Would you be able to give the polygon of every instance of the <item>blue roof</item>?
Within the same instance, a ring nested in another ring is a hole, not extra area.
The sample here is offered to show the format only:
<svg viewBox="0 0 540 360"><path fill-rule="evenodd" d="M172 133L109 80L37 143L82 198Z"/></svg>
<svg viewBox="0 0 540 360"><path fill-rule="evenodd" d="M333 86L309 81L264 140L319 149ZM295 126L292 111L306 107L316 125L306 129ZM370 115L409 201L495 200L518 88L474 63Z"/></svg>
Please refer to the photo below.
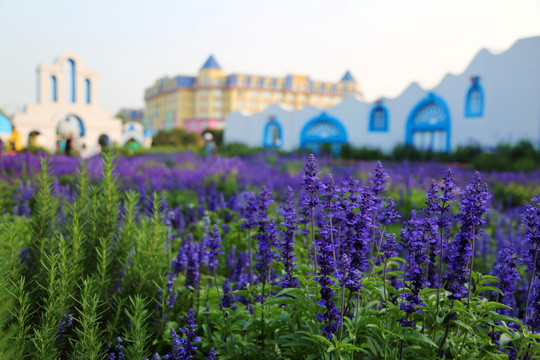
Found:
<svg viewBox="0 0 540 360"><path fill-rule="evenodd" d="M179 87L192 87L195 82L195 77L181 76L177 76L176 79L176 86Z"/></svg>
<svg viewBox="0 0 540 360"><path fill-rule="evenodd" d="M227 76L226 81L226 86L236 86L237 84L237 75L234 74L232 75Z"/></svg>
<svg viewBox="0 0 540 360"><path fill-rule="evenodd" d="M217 62L211 54L210 56L206 61L202 67L201 69L221 69L220 65Z"/></svg>
<svg viewBox="0 0 540 360"><path fill-rule="evenodd" d="M349 72L351 71L347 71L344 75L341 80L341 82L346 81L356 82L355 81L355 80L351 73Z"/></svg>

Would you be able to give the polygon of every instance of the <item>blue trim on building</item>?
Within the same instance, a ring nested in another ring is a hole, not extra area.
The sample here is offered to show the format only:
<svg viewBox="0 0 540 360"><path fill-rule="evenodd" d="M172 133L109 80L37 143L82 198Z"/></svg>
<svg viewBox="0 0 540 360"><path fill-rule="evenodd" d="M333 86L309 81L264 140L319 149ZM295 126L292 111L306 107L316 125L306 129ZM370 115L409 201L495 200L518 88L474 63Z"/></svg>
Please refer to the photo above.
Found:
<svg viewBox="0 0 540 360"><path fill-rule="evenodd" d="M345 144L348 142L347 132L344 126L337 118L330 116L325 112L323 112L315 118L313 118L306 123L303 128L300 135L300 147L303 148L307 147L316 152L320 151L320 146L324 143L328 143L332 144L334 153L337 153L341 144Z"/></svg>
<svg viewBox="0 0 540 360"><path fill-rule="evenodd" d="M273 89L277 89L277 78L273 78L272 81L272 87Z"/></svg>
<svg viewBox="0 0 540 360"><path fill-rule="evenodd" d="M211 54L204 64L201 69L221 69L220 65L217 62L213 56Z"/></svg>
<svg viewBox="0 0 540 360"><path fill-rule="evenodd" d="M263 77L259 77L259 87L262 88L264 87L264 82L265 78Z"/></svg>
<svg viewBox="0 0 540 360"><path fill-rule="evenodd" d="M291 75L287 75L285 79L285 83L284 90L292 90L292 84L293 76Z"/></svg>
<svg viewBox="0 0 540 360"><path fill-rule="evenodd" d="M86 96L86 103L89 104L91 103L91 83L89 79L87 78L86 80L85 78Z"/></svg>
<svg viewBox="0 0 540 360"><path fill-rule="evenodd" d="M389 128L389 113L387 108L383 105L379 103L375 105L372 109L370 113L368 128L369 132L388 132Z"/></svg>
<svg viewBox="0 0 540 360"><path fill-rule="evenodd" d="M85 127L83 122L81 118L78 116L72 113L71 113L67 116L71 116L75 118L78 122L80 131L79 135L82 137L86 136L85 135Z"/></svg>
<svg viewBox="0 0 540 360"><path fill-rule="evenodd" d="M479 77L472 77L472 83L468 91L466 96L465 107L465 117L479 117L483 116L484 106L484 94L483 87L481 86Z"/></svg>
<svg viewBox="0 0 540 360"><path fill-rule="evenodd" d="M265 126L263 134L263 147L270 148L279 148L283 146L283 129L279 121L278 121L273 117L271 117ZM273 129L277 128L278 134L277 139L273 136L276 134L271 133L272 127Z"/></svg>
<svg viewBox="0 0 540 360"><path fill-rule="evenodd" d="M409 114L406 126L405 143L408 145L415 146L414 139L414 134L419 132L424 142L426 133L430 136L430 142L428 150L439 151L433 148L436 132L441 132L445 137L446 144L443 147L445 152L449 153L451 148L450 146L451 134L451 118L449 110L444 100L440 97L432 93L430 93L417 104Z"/></svg>
<svg viewBox="0 0 540 360"><path fill-rule="evenodd" d="M51 98L53 102L57 102L58 101L57 92L57 80L56 76L52 75L51 76L52 92L51 96L52 94Z"/></svg>
<svg viewBox="0 0 540 360"><path fill-rule="evenodd" d="M251 76L247 75L246 76L246 87L250 87L251 85Z"/></svg>
<svg viewBox="0 0 540 360"><path fill-rule="evenodd" d="M311 93L312 92L314 91L314 87L313 82L310 78L306 79L308 80L308 89Z"/></svg>
<svg viewBox="0 0 540 360"><path fill-rule="evenodd" d="M71 95L71 99L72 103L75 103L76 101L76 82L75 75L76 71L75 66L76 66L74 61L75 60L71 59L66 60L70 63L71 67L71 84L72 88Z"/></svg>
<svg viewBox="0 0 540 360"><path fill-rule="evenodd" d="M8 118L1 114L0 115L0 133L9 134L11 134L12 130L12 125Z"/></svg>

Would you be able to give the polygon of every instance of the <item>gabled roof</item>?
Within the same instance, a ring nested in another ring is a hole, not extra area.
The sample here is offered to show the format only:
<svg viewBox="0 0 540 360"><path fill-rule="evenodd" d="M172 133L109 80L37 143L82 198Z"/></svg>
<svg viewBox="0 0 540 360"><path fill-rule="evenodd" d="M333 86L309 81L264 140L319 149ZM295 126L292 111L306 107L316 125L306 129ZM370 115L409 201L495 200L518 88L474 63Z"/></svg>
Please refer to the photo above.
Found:
<svg viewBox="0 0 540 360"><path fill-rule="evenodd" d="M340 81L342 82L347 81L355 82L355 80L351 73L349 72L351 71L347 71L344 75Z"/></svg>
<svg viewBox="0 0 540 360"><path fill-rule="evenodd" d="M211 54L204 64L201 69L221 69L221 67L220 66L212 55Z"/></svg>

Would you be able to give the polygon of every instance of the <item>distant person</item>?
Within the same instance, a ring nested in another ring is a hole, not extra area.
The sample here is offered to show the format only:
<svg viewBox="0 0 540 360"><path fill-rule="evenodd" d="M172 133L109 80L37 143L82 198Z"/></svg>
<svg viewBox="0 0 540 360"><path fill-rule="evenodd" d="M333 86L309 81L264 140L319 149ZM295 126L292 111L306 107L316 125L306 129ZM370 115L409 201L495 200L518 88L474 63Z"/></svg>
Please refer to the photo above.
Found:
<svg viewBox="0 0 540 360"><path fill-rule="evenodd" d="M66 141L65 146L65 147L64 151L66 156L70 156L70 154L73 148L73 134L70 134Z"/></svg>
<svg viewBox="0 0 540 360"><path fill-rule="evenodd" d="M21 136L19 132L17 130L15 126L12 126L12 132L8 140L9 151L16 152L20 151L22 148Z"/></svg>
<svg viewBox="0 0 540 360"><path fill-rule="evenodd" d="M216 149L216 146L214 142L213 141L213 136L212 134L207 132L207 133L204 134L205 143L204 147L204 151L205 157L208 157L213 155Z"/></svg>

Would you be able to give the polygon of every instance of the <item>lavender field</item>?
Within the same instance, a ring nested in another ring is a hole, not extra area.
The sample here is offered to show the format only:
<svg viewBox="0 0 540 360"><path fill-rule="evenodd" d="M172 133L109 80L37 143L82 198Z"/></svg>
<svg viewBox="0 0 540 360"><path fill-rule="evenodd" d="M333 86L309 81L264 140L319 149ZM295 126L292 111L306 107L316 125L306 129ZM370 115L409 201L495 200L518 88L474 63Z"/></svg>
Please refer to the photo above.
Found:
<svg viewBox="0 0 540 360"><path fill-rule="evenodd" d="M5 359L524 359L540 357L540 196L540 171L525 173L479 173L464 167L431 163L390 163L348 162L310 156L263 153L241 158L201 157L188 152L127 157L99 156L82 161L73 157L23 154L0 157L0 248L2 259L0 285L0 358Z"/></svg>

